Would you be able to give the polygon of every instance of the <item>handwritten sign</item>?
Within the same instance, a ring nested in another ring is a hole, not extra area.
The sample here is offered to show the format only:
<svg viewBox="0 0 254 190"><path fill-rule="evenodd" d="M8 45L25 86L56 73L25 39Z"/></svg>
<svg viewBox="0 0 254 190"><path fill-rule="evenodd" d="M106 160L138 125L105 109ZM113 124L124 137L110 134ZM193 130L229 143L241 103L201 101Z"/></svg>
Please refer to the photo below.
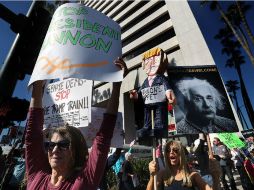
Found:
<svg viewBox="0 0 254 190"><path fill-rule="evenodd" d="M165 101L166 97L164 87L165 86L161 85L159 86L155 86L142 89L141 91L145 104L149 104L154 103L161 102Z"/></svg>
<svg viewBox="0 0 254 190"><path fill-rule="evenodd" d="M66 3L57 8L54 14L45 38L32 75L30 80L29 85L38 80L62 78L83 78L93 80L111 82L121 81L123 79L122 72L113 64L114 60L122 54L121 39L121 30L119 25L114 21L105 15L93 9L77 3Z"/></svg>
<svg viewBox="0 0 254 190"><path fill-rule="evenodd" d="M43 101L44 113L44 123L45 127L55 127L62 126L66 123L72 126L78 127L82 127L87 126L91 120L91 104L92 86L92 82L84 79L80 79L70 78L64 80L47 85L44 91Z"/></svg>
<svg viewBox="0 0 254 190"><path fill-rule="evenodd" d="M230 149L235 148L241 148L245 146L245 143L240 140L236 133L219 133L218 136L221 141Z"/></svg>
<svg viewBox="0 0 254 190"><path fill-rule="evenodd" d="M79 128L84 136L86 140L88 146L91 147L93 141L95 137L97 132L98 132L101 125L103 119L103 115L105 111L106 110L102 108L92 107L92 121L89 125L88 127L83 127ZM122 113L118 113L118 115L111 142L111 147L122 147L123 143L124 145L123 138L123 122Z"/></svg>

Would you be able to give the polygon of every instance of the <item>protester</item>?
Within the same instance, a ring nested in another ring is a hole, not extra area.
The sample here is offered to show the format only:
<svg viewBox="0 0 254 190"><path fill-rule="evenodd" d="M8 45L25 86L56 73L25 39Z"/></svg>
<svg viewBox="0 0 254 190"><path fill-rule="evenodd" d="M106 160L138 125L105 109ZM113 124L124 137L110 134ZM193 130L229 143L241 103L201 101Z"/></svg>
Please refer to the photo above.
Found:
<svg viewBox="0 0 254 190"><path fill-rule="evenodd" d="M200 133L199 136L199 138L194 141L194 145L193 149L194 153L196 156L199 166L201 176L205 176L210 175L209 172L209 168L207 167L209 164L209 158L207 145L206 143L204 134Z"/></svg>
<svg viewBox="0 0 254 190"><path fill-rule="evenodd" d="M251 152L250 155L249 153L244 161L244 166L250 180L253 186L254 184L254 163L250 160L252 160Z"/></svg>
<svg viewBox="0 0 254 190"><path fill-rule="evenodd" d="M2 148L0 145L0 179L1 179L4 173L5 165L5 157L4 157Z"/></svg>
<svg viewBox="0 0 254 190"><path fill-rule="evenodd" d="M122 148L116 148L115 152L107 158L106 167L105 165L104 173L101 180L99 187L99 190L106 190L108 189L107 178L107 173L110 169L117 161L121 155Z"/></svg>
<svg viewBox="0 0 254 190"><path fill-rule="evenodd" d="M122 175L123 171L122 170L122 166L125 160L125 152L123 151L120 156L116 162L112 167L112 168L114 171L116 175L117 185L117 190L121 190L122 185L123 187L122 182ZM133 146L136 142L136 140L134 140L130 143L130 147L128 151L126 151L130 153L132 152L132 148Z"/></svg>
<svg viewBox="0 0 254 190"><path fill-rule="evenodd" d="M254 150L254 137L253 136L249 136L246 140L248 152L249 151L250 153L253 148Z"/></svg>
<svg viewBox="0 0 254 190"><path fill-rule="evenodd" d="M231 158L234 162L234 164L240 176L241 184L244 190L254 189L254 185L252 185L247 173L244 167L245 156L243 155L239 149L235 148L234 147L231 151L232 158Z"/></svg>
<svg viewBox="0 0 254 190"><path fill-rule="evenodd" d="M70 126L66 126L57 128L50 134L50 141L45 144L45 149L43 145L43 136L42 132L43 120L42 97L43 91L43 81L36 81L33 85L32 98L30 103L29 116L27 122L27 129L25 142L26 144L26 151L27 187L28 190L41 189L45 189L49 190L53 189L64 190L71 189L75 190L82 189L96 190L103 174L102 170L105 166L112 136L116 120L116 115L118 110L121 82L113 83L113 88L111 96L108 102L107 108L100 129L95 138L92 146L92 150L88 156L88 151L84 137L78 129ZM120 57L115 62L116 66L119 66L123 71L124 76L128 73L127 68L124 62ZM44 151L48 151L48 158L46 157Z"/></svg>
<svg viewBox="0 0 254 190"><path fill-rule="evenodd" d="M238 129L235 121L225 117L218 115L220 110L224 110L225 106L223 97L216 88L207 81L195 78L186 78L176 83L179 91L177 97L177 101L185 116L181 120L176 122L177 128L177 132L180 133L194 134L197 133L211 133L233 131L237 131Z"/></svg>
<svg viewBox="0 0 254 190"><path fill-rule="evenodd" d="M17 190L19 189L23 179L24 179L25 172L25 168L24 149L22 148L18 149L15 149L13 157L14 164L13 171L7 186L5 189L8 190Z"/></svg>
<svg viewBox="0 0 254 190"><path fill-rule="evenodd" d="M122 167L122 187L119 189L124 190L134 190L134 185L132 179L134 175L133 166L132 168L131 160L133 159L133 155L131 153L127 152L126 154L125 152L125 159L126 159L123 164Z"/></svg>
<svg viewBox="0 0 254 190"><path fill-rule="evenodd" d="M219 138L215 137L213 141L213 147L214 155L217 155L219 158L220 165L222 170L221 181L225 190L229 190L229 188L227 182L225 178L225 176L226 174L228 178L230 183L231 190L235 190L237 189L236 186L232 171L231 164L231 155L229 151L225 145L221 142Z"/></svg>
<svg viewBox="0 0 254 190"><path fill-rule="evenodd" d="M112 167L116 175L117 185L117 190L122 190L120 189L122 186L122 165L125 160L125 156L122 152L119 158L113 167ZM127 152L130 152L131 148L130 150Z"/></svg>
<svg viewBox="0 0 254 190"><path fill-rule="evenodd" d="M187 165L185 153L184 148L180 141L170 141L166 144L164 153L165 163L165 169L158 171L156 162L152 160L149 164L150 179L147 186L147 190L154 190L154 175L157 175L157 188L160 189L164 188L164 190L175 189L183 190L192 189L196 188L204 190L210 190L211 188L201 177L197 172L190 171ZM219 174L218 165L216 165L216 160L210 159L209 167L211 170L212 175L214 179L214 184L218 183L219 177L218 179ZM213 189L218 189L217 187Z"/></svg>
<svg viewBox="0 0 254 190"><path fill-rule="evenodd" d="M18 148L18 144L20 143L20 140L16 140L13 145L11 149L7 155L6 156L4 160L4 168L2 172L0 187L0 189L6 189L12 176L14 169L16 163L14 158L14 154Z"/></svg>

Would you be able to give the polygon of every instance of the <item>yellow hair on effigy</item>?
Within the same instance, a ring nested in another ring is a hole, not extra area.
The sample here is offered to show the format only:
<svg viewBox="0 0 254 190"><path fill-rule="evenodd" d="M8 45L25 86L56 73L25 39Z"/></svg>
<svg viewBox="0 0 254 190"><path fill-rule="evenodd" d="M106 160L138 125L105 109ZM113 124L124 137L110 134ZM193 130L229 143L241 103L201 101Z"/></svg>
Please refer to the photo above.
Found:
<svg viewBox="0 0 254 190"><path fill-rule="evenodd" d="M160 55L161 52L161 48L159 48L155 47L157 48L153 48L143 53L143 58L142 59L144 60L151 57Z"/></svg>

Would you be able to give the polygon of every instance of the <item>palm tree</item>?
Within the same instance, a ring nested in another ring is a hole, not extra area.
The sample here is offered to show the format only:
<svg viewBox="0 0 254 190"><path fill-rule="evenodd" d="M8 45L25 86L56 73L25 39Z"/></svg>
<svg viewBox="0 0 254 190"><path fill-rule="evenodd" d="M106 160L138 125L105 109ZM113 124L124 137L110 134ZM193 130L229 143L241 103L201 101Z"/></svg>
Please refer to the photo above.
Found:
<svg viewBox="0 0 254 190"><path fill-rule="evenodd" d="M218 10L221 16L221 17L226 24L227 26L234 35L237 40L241 45L250 59L251 62L254 66L254 57L248 44L246 39L243 37L243 33L238 32L241 31L240 26L241 25L233 25L234 22L231 20L229 19L237 18L235 12L232 11L232 7L229 9L227 13L224 12L220 3L216 0L212 1L204 0L201 3L201 5L204 5L210 3L210 9L213 10L211 11ZM243 14L249 9L241 9L241 14ZM245 19L244 21L247 23L245 17L242 19ZM240 15L239 11L236 12ZM242 8L241 4L240 7L241 8ZM251 32L250 29L249 32ZM238 8L236 9L238 10ZM239 3L240 5L240 2Z"/></svg>
<svg viewBox="0 0 254 190"><path fill-rule="evenodd" d="M245 15L246 11L250 9L252 7L249 5L247 5L243 2L245 1L236 1L236 5L239 13L239 17L240 16L244 27L252 43L254 44L254 37L247 21Z"/></svg>
<svg viewBox="0 0 254 190"><path fill-rule="evenodd" d="M244 57L242 55L240 49L241 45L244 49L244 50L248 49L249 55L251 54L252 58L249 56L252 60L253 57L247 40L244 32L240 25L241 21L242 22L238 12L238 8L234 5L229 6L225 14L218 1L210 1L210 10L219 10L222 19L226 24L224 28L220 29L218 33L215 38L220 40L220 41L223 46L222 53L227 55L229 58L226 63L226 67L235 68L239 77L242 96L246 109L248 115L251 122L252 126L254 126L254 113L251 102L246 89L242 75L241 65L245 63ZM240 7L243 15L250 7L243 6L241 3ZM205 4L209 2L205 0L200 4ZM237 39L235 41L234 37ZM253 60L252 63L254 64Z"/></svg>
<svg viewBox="0 0 254 190"><path fill-rule="evenodd" d="M241 68L241 64L243 64L245 63L244 56L242 56L240 51L236 49L233 49L233 46L229 46L228 48L226 47L223 48L224 52L228 52L231 51L231 57L227 60L226 65L226 67L235 68L239 77L241 90L242 96L247 113L251 123L253 127L254 125L254 113L252 105L249 97L243 80ZM231 44L230 42L229 44Z"/></svg>
<svg viewBox="0 0 254 190"><path fill-rule="evenodd" d="M239 82L236 80L227 80L225 86L226 84L227 90L228 92L234 94L232 95L230 94L231 99L234 100L234 101L236 105L237 114L239 118L242 125L243 127L245 123L246 128L248 129L248 126L244 117L239 106L238 101L236 94L236 91L240 89L239 85L238 87Z"/></svg>
<svg viewBox="0 0 254 190"><path fill-rule="evenodd" d="M247 92L243 78L241 69L241 65L245 63L245 61L244 56L241 55L241 51L239 50L240 46L239 42L231 39L232 35L233 34L229 32L229 28L227 27L228 28L223 28L219 30L219 32L215 37L216 39L220 39L221 42L223 46L222 53L227 55L228 57L229 55L229 59L227 60L226 67L235 68L239 77L241 89L241 91L243 99L246 109L248 115L251 121L253 127L254 125L254 121L253 116L254 118L254 113L250 99Z"/></svg>

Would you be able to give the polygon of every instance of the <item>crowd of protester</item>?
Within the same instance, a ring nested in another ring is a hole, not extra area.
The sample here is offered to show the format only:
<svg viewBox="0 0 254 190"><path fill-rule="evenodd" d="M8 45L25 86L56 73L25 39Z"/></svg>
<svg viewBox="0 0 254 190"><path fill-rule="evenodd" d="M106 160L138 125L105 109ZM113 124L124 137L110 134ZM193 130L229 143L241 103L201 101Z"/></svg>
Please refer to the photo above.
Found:
<svg viewBox="0 0 254 190"><path fill-rule="evenodd" d="M147 190L154 190L154 176L157 175L157 189L175 189L185 187L182 189L213 189L236 190L237 186L233 174L237 172L240 177L240 184L244 190L254 189L254 147L253 136L245 139L246 147L229 149L216 136L213 140L213 157L208 154L207 142L202 135L193 144L191 148L185 147L178 141L169 141L164 145L158 145L156 152L157 162L151 161L147 167L150 173L150 179L148 179ZM116 190L134 190L138 188L133 176L137 177L137 173L132 166L133 155L130 148L126 153L122 148L117 148L107 159L104 170L99 171L103 174L100 183L97 181L97 190L106 190L110 189L107 179L107 173L111 168L114 172L118 182L114 185ZM25 163L24 146L20 141L16 141L7 155L3 155L2 147L0 150L0 174L1 184L0 189L5 190L26 189L27 185ZM134 143L130 143L132 148Z"/></svg>
<svg viewBox="0 0 254 190"><path fill-rule="evenodd" d="M131 150L124 152L119 148L111 155L107 158L116 120L116 115L118 110L121 82L113 83L113 90L106 109L100 129L95 138L90 152L88 152L88 148L85 140L82 134L77 128L66 125L50 130L43 130L43 117L42 98L44 85L44 81L37 81L33 84L32 97L30 104L25 135L25 142L14 141L12 148L7 155L3 155L2 147L0 150L0 190L33 189L53 189L62 190L73 189L106 190L110 188L106 177L110 167L114 170L117 180L116 186L118 190L134 190L138 188L138 171L135 171L132 163L133 157ZM224 190L237 190L237 186L233 176L233 171L239 173L242 186L244 190L254 189L254 138L250 137L246 139L246 147L240 148L229 149L216 136L213 140L213 151L208 151L206 139L204 135L200 134L199 139L196 140L191 148L187 149L180 141L170 140L164 145L159 144L156 153L157 161L151 161L147 167L150 174L148 178L147 190L153 190L154 188L167 190L174 189L185 190L190 189L219 190L223 187ZM118 58L115 62L116 66L120 67L123 71L123 76L126 76L128 72L126 65L122 59ZM133 140L131 147L135 142ZM226 175L229 181L226 180Z"/></svg>

